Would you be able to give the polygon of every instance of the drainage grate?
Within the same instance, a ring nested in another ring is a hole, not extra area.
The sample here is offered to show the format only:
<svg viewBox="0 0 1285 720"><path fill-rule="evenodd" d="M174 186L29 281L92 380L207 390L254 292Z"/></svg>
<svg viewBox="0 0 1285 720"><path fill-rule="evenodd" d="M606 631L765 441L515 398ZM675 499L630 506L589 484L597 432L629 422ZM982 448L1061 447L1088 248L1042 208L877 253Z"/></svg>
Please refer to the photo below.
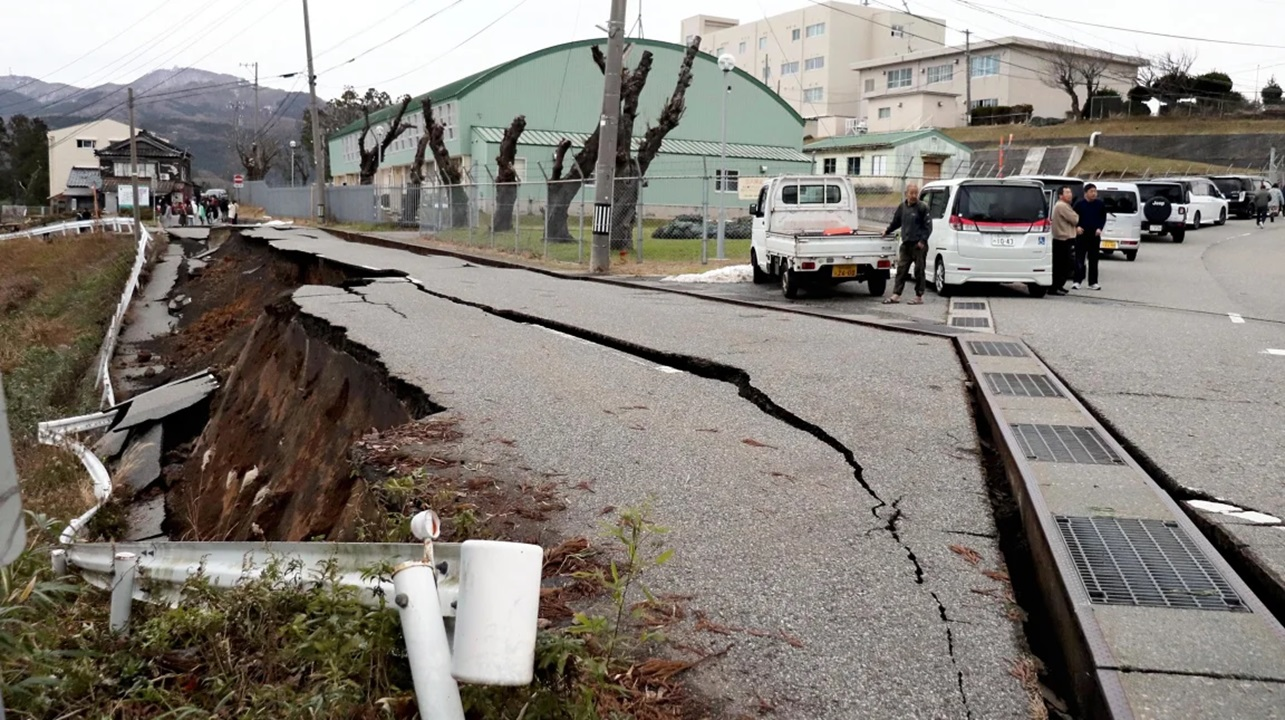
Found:
<svg viewBox="0 0 1285 720"><path fill-rule="evenodd" d="M985 302L975 301L956 301L954 304L954 309L959 310L986 310L987 306Z"/></svg>
<svg viewBox="0 0 1285 720"><path fill-rule="evenodd" d="M951 320L951 325L957 327L990 327L989 318L983 317L953 317Z"/></svg>
<svg viewBox="0 0 1285 720"><path fill-rule="evenodd" d="M1164 520L1100 517L1056 516L1056 520L1091 602L1097 604L1249 612L1242 600L1218 570L1176 522Z"/></svg>
<svg viewBox="0 0 1285 720"><path fill-rule="evenodd" d="M1013 357L1025 357L1029 355L1026 350L1020 343L988 341L968 341L967 345L970 352L975 355L984 356Z"/></svg>
<svg viewBox="0 0 1285 720"><path fill-rule="evenodd" d="M1011 424L1011 428L1017 437L1025 456L1034 461L1103 465L1124 464L1120 457L1104 443L1100 435L1091 427L1061 425Z"/></svg>
<svg viewBox="0 0 1285 720"><path fill-rule="evenodd" d="M1052 385L1047 376L1042 374L1000 373L984 373L993 392L999 395L1034 397L1062 397L1060 391Z"/></svg>

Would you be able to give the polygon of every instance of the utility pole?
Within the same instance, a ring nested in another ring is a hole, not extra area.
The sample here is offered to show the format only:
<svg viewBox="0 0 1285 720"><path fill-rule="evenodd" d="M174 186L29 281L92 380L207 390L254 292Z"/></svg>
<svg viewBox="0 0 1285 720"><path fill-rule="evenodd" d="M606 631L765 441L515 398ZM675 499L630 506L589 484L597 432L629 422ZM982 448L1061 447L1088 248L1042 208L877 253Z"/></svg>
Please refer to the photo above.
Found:
<svg viewBox="0 0 1285 720"><path fill-rule="evenodd" d="M610 18L608 22L608 41L604 77L603 108L600 120L599 150L595 176L595 194L590 271L596 273L606 273L610 266L610 248L611 220L614 191L617 139L620 111L621 74L623 58L623 37L627 0L612 0Z"/></svg>
<svg viewBox="0 0 1285 720"><path fill-rule="evenodd" d="M131 181L132 189L132 195L133 237L137 246L141 236L140 197L139 193L138 176L137 139L135 124L135 112L134 93L131 86L127 91L130 138Z"/></svg>
<svg viewBox="0 0 1285 720"><path fill-rule="evenodd" d="M971 90L971 30L966 29L964 32L966 40L965 49L965 68L964 68L966 84L966 126L971 126L972 95Z"/></svg>
<svg viewBox="0 0 1285 720"><path fill-rule="evenodd" d="M259 92L258 69L259 63L256 61L252 63L239 63L244 67L252 67L254 71L254 90L255 112L255 121L254 125L255 131L254 137L257 142L261 129L261 118L259 98Z"/></svg>
<svg viewBox="0 0 1285 720"><path fill-rule="evenodd" d="M309 82L312 123L312 136L314 144L315 204L318 223L324 223L326 218L326 185L324 155L325 150L322 145L321 124L318 108L316 89L316 77L314 70L308 11L308 0L302 0L307 58L307 69Z"/></svg>

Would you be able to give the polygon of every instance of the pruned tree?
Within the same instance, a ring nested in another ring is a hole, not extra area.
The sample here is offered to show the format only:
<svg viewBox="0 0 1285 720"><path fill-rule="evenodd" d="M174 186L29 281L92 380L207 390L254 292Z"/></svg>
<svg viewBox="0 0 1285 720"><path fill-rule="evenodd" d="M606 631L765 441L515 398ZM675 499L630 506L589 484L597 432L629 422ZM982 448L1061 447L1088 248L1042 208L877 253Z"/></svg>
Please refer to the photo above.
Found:
<svg viewBox="0 0 1285 720"><path fill-rule="evenodd" d="M283 144L280 138L266 135L241 127L235 127L232 134L232 143L233 149L248 181L260 181L265 179L268 174L278 163L283 153Z"/></svg>
<svg viewBox="0 0 1285 720"><path fill-rule="evenodd" d="M351 86L347 86L339 97L328 100L319 108L320 124L320 136L324 139L362 118L365 107L381 108L391 105L393 101L389 93L369 87L364 94L360 94ZM310 109L303 112L299 140L304 155L311 158L314 154L312 126L314 120ZM330 177L330 160L328 152L323 152L322 156L325 163L324 176Z"/></svg>
<svg viewBox="0 0 1285 720"><path fill-rule="evenodd" d="M573 156L569 168L565 163L567 154L573 145L570 140L562 139L556 147L546 192L547 229L546 235L550 241L569 242L573 240L568 225L569 210L571 202L593 173L597 158L600 131L596 127L580 150Z"/></svg>
<svg viewBox="0 0 1285 720"><path fill-rule="evenodd" d="M1064 46L1057 46L1046 61L1042 82L1047 86L1060 89L1069 96L1071 107L1070 115L1086 120L1091 116L1093 98L1099 94L1109 67L1107 60L1100 56ZM1083 88L1083 102L1080 92Z"/></svg>
<svg viewBox="0 0 1285 720"><path fill-rule="evenodd" d="M360 185L372 185L374 177L388 147L400 137L410 126L403 122L406 111L412 100L411 95L405 95L400 101L393 119L385 135L381 138L377 138L374 146L367 149L366 140L370 133L370 106L364 107L364 123L362 132L358 137L358 145L360 161L359 170Z"/></svg>
<svg viewBox="0 0 1285 720"><path fill-rule="evenodd" d="M496 178L496 209L493 218L493 230L498 231L507 231L512 230L516 221L515 207L519 188L520 179L515 167L515 159L519 139L526 126L525 116L517 115L505 131L500 143L496 160L498 170Z"/></svg>
<svg viewBox="0 0 1285 720"><path fill-rule="evenodd" d="M424 179L422 169L426 152L431 150L440 182L449 188L451 223L452 227L466 227L470 220L470 203L467 191L463 186L464 174L460 159L451 156L445 144L445 124L434 119L432 110L431 99L426 97L422 102L422 109L425 125L425 133L419 140L412 169L412 181L422 183Z"/></svg>

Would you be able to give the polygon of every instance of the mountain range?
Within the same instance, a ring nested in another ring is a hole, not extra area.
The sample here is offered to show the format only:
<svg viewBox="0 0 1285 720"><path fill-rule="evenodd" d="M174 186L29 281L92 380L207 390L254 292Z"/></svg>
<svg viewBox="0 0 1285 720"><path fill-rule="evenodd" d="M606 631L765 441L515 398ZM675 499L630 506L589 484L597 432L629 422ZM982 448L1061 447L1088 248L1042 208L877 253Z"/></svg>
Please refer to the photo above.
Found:
<svg viewBox="0 0 1285 720"><path fill-rule="evenodd" d="M194 173L228 180L235 173L242 171L231 142L235 125L248 129L254 126L255 91L252 83L236 76L188 68L174 68L149 72L128 85L106 84L85 88L16 75L0 76L0 118L21 114L42 119L52 130L105 117L128 122L127 87L134 87L136 99L135 124L192 152ZM309 102L306 92L290 92L260 85L258 92L259 119L266 137L286 141L299 138L303 114Z"/></svg>

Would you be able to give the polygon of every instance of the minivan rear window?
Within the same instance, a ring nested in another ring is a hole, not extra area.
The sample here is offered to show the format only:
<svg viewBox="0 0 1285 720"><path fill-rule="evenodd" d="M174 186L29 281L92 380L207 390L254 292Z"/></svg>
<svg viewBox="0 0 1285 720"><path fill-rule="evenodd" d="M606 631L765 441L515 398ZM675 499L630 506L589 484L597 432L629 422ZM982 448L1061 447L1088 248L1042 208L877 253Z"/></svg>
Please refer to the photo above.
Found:
<svg viewBox="0 0 1285 720"><path fill-rule="evenodd" d="M959 189L954 214L966 220L976 222L1015 223L1035 223L1047 218L1047 203L1045 194L1041 188L1033 186L993 185L965 185Z"/></svg>
<svg viewBox="0 0 1285 720"><path fill-rule="evenodd" d="M841 202L841 190L838 185L830 184L787 184L782 189L782 203L787 205L804 204L836 204Z"/></svg>
<svg viewBox="0 0 1285 720"><path fill-rule="evenodd" d="M1157 185L1139 184L1138 187L1141 198L1144 203L1149 200L1157 196L1167 198L1171 203L1178 204L1182 204L1184 200L1184 193L1182 188L1176 185Z"/></svg>
<svg viewBox="0 0 1285 720"><path fill-rule="evenodd" d="M1247 178L1236 178L1215 178L1214 183L1223 194L1235 194L1241 192L1253 190L1253 182Z"/></svg>
<svg viewBox="0 0 1285 720"><path fill-rule="evenodd" d="M1136 214L1138 210L1138 196L1134 192L1119 190L1100 190L1098 197L1103 200L1106 211L1113 214Z"/></svg>

